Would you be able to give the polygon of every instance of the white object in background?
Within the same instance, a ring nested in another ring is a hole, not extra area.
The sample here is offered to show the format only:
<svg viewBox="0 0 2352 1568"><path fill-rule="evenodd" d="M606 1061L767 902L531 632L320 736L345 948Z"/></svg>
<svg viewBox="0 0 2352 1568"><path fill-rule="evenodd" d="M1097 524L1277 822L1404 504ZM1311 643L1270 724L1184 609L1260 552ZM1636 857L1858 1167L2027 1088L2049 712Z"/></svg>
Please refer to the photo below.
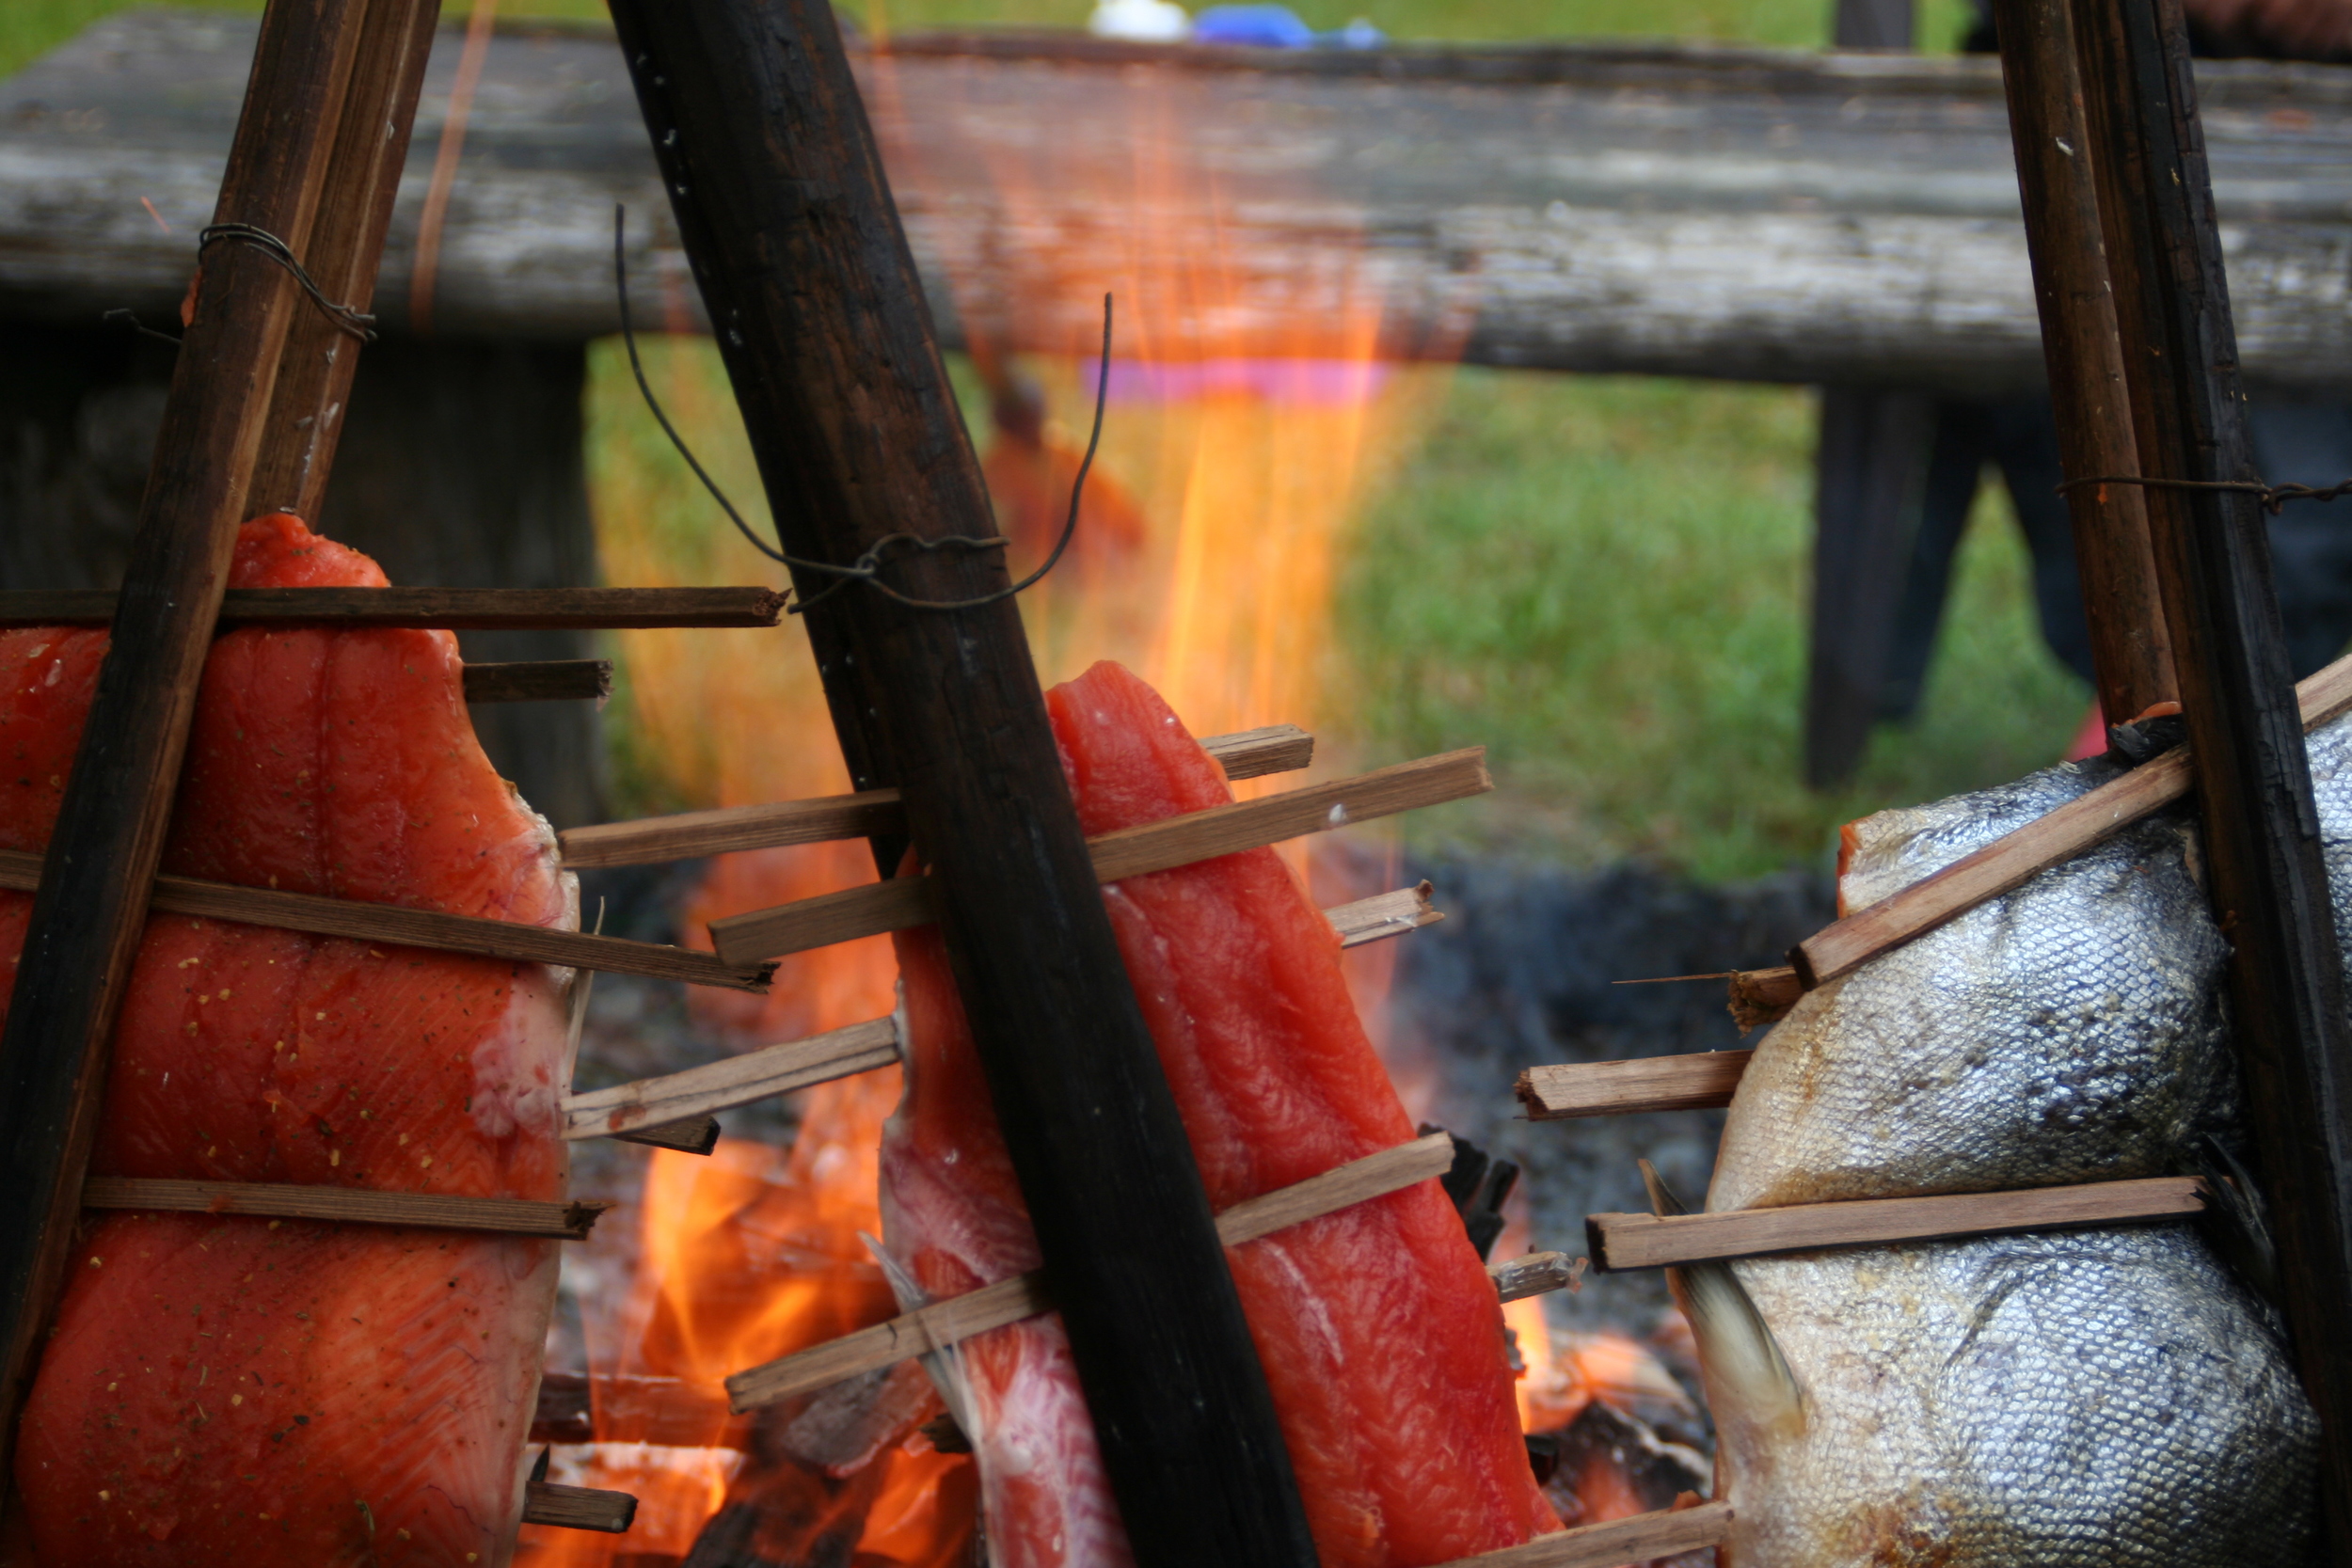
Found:
<svg viewBox="0 0 2352 1568"><path fill-rule="evenodd" d="M1191 21L1184 7L1167 0L1099 0L1089 22L1089 30L1096 36L1143 41L1179 41L1189 36Z"/></svg>

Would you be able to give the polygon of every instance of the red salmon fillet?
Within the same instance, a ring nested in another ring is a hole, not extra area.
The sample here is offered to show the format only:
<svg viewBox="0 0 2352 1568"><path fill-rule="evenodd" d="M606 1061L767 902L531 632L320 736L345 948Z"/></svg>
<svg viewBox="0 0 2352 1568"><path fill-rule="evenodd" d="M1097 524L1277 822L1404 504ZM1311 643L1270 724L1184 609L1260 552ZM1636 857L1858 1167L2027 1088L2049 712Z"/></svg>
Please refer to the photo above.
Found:
<svg viewBox="0 0 2352 1568"><path fill-rule="evenodd" d="M1520 1433L1497 1295L1451 1204L1432 1180L1248 1243L1228 1254L1273 1392L1325 1568L1415 1568L1523 1542L1560 1527L1533 1477ZM1215 1207L1218 1210L1410 1139L1415 1132L1359 1022L1341 973L1337 937L1277 856L1263 848L1126 880L1104 890L1114 927ZM1037 1250L935 931L898 937L913 1053L907 1097L885 1130L882 1174L885 1238L930 1294L946 1297L1036 1265ZM1047 1318L968 1340L961 1353L982 1467L992 1560L1010 1568L1094 1568L1128 1558L1057 1319ZM1086 832L1096 834L1230 801L1223 774L1152 689L1121 667L1104 662L1048 695L1049 709Z"/></svg>
<svg viewBox="0 0 2352 1568"><path fill-rule="evenodd" d="M41 1562L66 1565L494 1564L508 1560L520 1508L520 1463L555 1281L555 1243L187 1214L119 1214L89 1225L22 1425L15 1477ZM557 973L539 967L161 914L150 919L116 1037L94 1174L284 1182L544 1199L563 1196L566 1172L556 1108L566 1037ZM246 628L217 639L204 675L165 869L215 879L569 927L577 924L549 832L485 762L465 709L455 639L442 632ZM0 847L41 849L53 825L106 641L103 630L0 631ZM236 587L383 586L383 574L366 558L278 515L244 525L230 581ZM0 982L12 989L30 897L0 892Z"/></svg>

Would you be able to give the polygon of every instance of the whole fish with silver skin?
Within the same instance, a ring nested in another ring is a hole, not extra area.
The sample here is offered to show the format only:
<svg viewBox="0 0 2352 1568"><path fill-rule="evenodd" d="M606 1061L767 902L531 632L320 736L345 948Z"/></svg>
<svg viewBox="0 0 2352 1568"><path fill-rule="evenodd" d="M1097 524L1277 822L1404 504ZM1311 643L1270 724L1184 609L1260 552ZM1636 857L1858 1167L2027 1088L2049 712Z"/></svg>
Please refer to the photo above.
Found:
<svg viewBox="0 0 2352 1568"><path fill-rule="evenodd" d="M1677 1271L1677 1285L1694 1324L1720 1439L1718 1490L1737 1511L1724 1568L1838 1568L1932 1562L1940 1568L2078 1568L2131 1562L2211 1568L2294 1561L2312 1527L2316 1424L2283 1352L2274 1318L2185 1224L1801 1253ZM1761 1042L1730 1108L1707 1207L1711 1211L2129 1179L2177 1169L2201 1138L2231 1128L2237 1096L2221 992L2225 948L2193 871L2194 831L2178 812L2148 821L1807 995ZM2053 768L2009 786L1870 817L1850 829L1840 901L1856 908L1881 898L2116 776L2112 763ZM2352 828L2346 725L2312 738L2325 823ZM2351 882L2329 847L2339 898Z"/></svg>

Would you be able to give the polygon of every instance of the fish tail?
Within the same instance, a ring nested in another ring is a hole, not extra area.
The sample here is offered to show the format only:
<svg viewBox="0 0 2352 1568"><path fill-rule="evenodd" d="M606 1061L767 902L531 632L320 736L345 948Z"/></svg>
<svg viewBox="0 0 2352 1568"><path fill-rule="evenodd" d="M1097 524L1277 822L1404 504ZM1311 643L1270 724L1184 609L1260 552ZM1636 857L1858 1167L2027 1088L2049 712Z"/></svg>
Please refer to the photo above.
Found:
<svg viewBox="0 0 2352 1568"><path fill-rule="evenodd" d="M1692 1328L1704 1365L1718 1396L1718 1415L1735 1408L1767 1435L1793 1440L1804 1434L1805 1416L1801 1389L1768 1324L1727 1261L1712 1261L1667 1269L1669 1288ZM1645 1158L1638 1163L1655 1212L1667 1216L1688 1212Z"/></svg>

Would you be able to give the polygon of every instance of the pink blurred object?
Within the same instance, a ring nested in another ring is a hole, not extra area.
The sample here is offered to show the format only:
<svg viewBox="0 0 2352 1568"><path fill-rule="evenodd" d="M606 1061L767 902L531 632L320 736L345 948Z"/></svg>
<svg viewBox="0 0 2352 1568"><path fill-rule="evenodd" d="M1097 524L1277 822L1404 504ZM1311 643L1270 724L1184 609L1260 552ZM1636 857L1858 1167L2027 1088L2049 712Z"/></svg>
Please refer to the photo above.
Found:
<svg viewBox="0 0 2352 1568"><path fill-rule="evenodd" d="M2081 760L2102 754L2108 749L2107 725L2100 705L2094 700L2065 754L2064 761Z"/></svg>

